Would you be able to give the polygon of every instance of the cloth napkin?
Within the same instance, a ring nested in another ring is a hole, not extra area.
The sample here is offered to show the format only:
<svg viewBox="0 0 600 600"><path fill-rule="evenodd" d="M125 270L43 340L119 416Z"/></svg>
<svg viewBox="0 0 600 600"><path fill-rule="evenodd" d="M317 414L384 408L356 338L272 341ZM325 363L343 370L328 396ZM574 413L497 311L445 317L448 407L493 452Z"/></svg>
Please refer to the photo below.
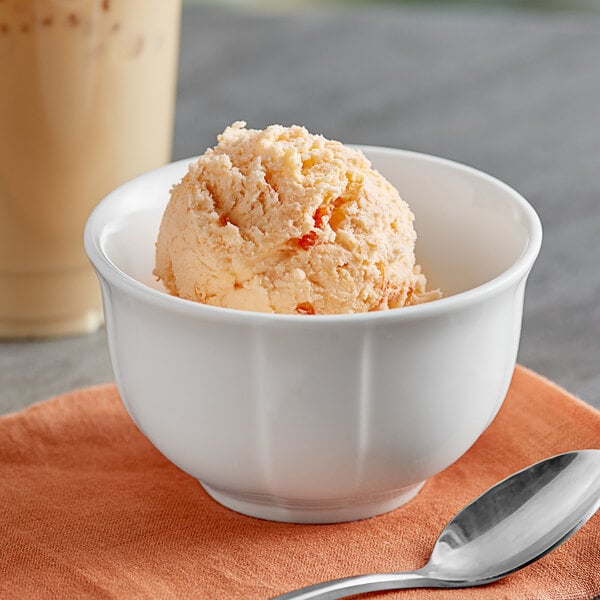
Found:
<svg viewBox="0 0 600 600"><path fill-rule="evenodd" d="M600 413L531 371L517 366L506 402L490 427L461 459L427 482L414 501L387 514L358 522L329 525L298 525L269 522L243 516L217 505L196 481L168 462L135 427L123 408L114 385L78 390L0 419L0 597L4 599L68 598L221 599L263 599L323 580L363 573L405 570L421 567L427 560L435 540L448 520L463 506L497 481L529 464L559 452L600 446ZM459 590L409 590L374 594L368 598L453 599L457 598L588 599L600 593L600 513L596 514L577 534L549 555L519 572L489 586Z"/></svg>

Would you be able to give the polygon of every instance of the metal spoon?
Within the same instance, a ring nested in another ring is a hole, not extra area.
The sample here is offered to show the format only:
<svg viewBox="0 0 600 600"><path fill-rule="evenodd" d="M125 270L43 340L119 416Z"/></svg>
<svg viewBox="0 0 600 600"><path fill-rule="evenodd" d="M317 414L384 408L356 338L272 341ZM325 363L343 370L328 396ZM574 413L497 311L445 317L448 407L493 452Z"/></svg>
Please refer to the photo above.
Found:
<svg viewBox="0 0 600 600"><path fill-rule="evenodd" d="M534 562L558 546L576 532L600 507L600 449L562 453L532 465L501 481L469 504L448 523L435 544L429 562L420 569L408 572L363 575L321 583L279 596L272 600L334 600L362 593L386 590L429 587L458 588L487 584L502 578Z"/></svg>

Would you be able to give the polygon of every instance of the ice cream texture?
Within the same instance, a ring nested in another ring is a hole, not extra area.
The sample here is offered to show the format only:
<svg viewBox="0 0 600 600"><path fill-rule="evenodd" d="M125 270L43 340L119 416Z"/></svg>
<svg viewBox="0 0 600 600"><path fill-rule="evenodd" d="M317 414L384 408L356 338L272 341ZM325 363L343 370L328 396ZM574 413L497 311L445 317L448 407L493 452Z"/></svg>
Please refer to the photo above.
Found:
<svg viewBox="0 0 600 600"><path fill-rule="evenodd" d="M155 275L172 294L194 301L222 307L272 313L305 314L335 314L385 310L428 301L440 297L439 291L426 291L426 280L414 258L416 236L411 209L389 182L373 168L361 151L308 132L304 127L272 125L263 130L247 129L244 122L235 122L218 137L218 144L204 153L173 188L157 237Z"/></svg>

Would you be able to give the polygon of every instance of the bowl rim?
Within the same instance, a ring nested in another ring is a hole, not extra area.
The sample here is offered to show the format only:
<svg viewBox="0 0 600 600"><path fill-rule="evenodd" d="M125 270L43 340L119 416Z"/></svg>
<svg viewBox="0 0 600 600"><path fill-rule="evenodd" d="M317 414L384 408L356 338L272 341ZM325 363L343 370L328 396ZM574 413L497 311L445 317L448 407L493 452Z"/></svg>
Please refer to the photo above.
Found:
<svg viewBox="0 0 600 600"><path fill-rule="evenodd" d="M103 234L113 221L105 216L115 204L122 204L122 197L148 178L165 171L188 165L199 157L187 158L172 162L142 174L124 183L112 191L101 200L88 217L84 231L84 246L89 259L99 276L118 288L137 299L168 311L199 319L203 318L231 321L280 323L305 326L309 323L324 323L357 324L370 321L411 320L437 316L460 310L500 293L527 276L539 253L542 241L542 225L536 211L524 197L509 185L493 176L465 164L433 155L408 150L372 145L350 145L355 148L369 152L407 157L447 167L486 181L504 192L519 210L529 234L526 246L521 254L510 266L497 276L482 284L461 292L429 302L387 310L358 313L306 315L257 312L209 305L181 298L151 287L128 275L109 259L103 248L102 242Z"/></svg>

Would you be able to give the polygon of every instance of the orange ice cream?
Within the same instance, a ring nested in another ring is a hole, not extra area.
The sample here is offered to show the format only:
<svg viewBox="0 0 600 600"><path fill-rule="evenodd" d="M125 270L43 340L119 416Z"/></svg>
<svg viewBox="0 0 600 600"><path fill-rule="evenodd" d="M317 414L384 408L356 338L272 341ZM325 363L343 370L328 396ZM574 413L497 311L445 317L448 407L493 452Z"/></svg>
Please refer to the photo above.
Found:
<svg viewBox="0 0 600 600"><path fill-rule="evenodd" d="M172 190L157 239L155 274L172 294L194 301L222 307L274 313L329 314L383 310L419 303L440 297L439 291L426 292L426 279L415 262L414 248L416 239L413 215L394 187L375 170L360 151L311 133L302 127L269 126L264 130L246 130L244 122L236 122L219 135L217 147L207 150Z"/></svg>

